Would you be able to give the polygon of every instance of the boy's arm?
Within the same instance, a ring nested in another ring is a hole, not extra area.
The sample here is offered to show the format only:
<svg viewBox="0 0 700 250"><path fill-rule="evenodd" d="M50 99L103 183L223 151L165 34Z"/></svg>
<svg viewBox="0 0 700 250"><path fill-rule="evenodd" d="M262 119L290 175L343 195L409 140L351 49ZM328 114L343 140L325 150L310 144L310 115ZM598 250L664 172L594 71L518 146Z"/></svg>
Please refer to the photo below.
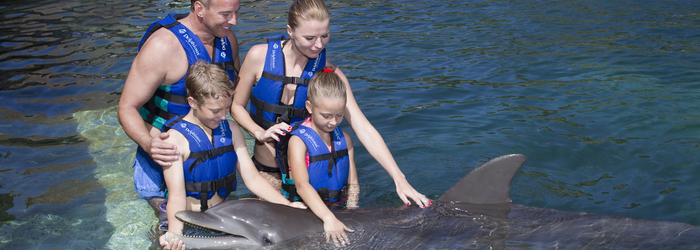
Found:
<svg viewBox="0 0 700 250"><path fill-rule="evenodd" d="M171 166L167 167L163 167L163 171L165 183L168 189L168 200L166 208L166 212L168 220L168 231L182 236L183 223L175 218L175 213L181 211L186 210L186 199L185 180L183 166L184 159L186 155L189 155L189 146L186 138L174 129L167 132L170 136L165 142L175 145L179 148L181 153Z"/></svg>
<svg viewBox="0 0 700 250"><path fill-rule="evenodd" d="M360 191L359 182L357 175L357 172L354 160L354 148L352 144L352 140L347 132L343 131L344 135L346 139L346 144L348 149L349 171L347 186L347 200L346 207L351 209L359 207L359 195Z"/></svg>
<svg viewBox="0 0 700 250"><path fill-rule="evenodd" d="M247 188L253 193L259 197L270 202L281 204L303 209L307 208L302 203L296 202L290 202L273 187L270 184L265 178L260 175L258 171L254 166L247 149L243 135L239 126L235 122L229 121L231 128L235 151L238 157L238 169L243 180Z"/></svg>

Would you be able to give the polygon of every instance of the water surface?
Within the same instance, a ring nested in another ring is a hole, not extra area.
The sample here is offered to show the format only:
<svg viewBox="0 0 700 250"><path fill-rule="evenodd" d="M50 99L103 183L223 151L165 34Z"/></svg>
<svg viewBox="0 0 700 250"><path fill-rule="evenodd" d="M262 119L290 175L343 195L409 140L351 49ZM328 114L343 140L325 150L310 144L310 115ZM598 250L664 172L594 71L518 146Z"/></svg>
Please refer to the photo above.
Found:
<svg viewBox="0 0 700 250"><path fill-rule="evenodd" d="M529 159L512 184L511 194L515 203L537 207L700 224L699 163L700 87L700 6L691 1L437 1L327 1L331 11L331 41L327 47L329 58L348 75L355 97L365 114L382 135L412 186L434 199L472 169L491 158L510 153L523 153ZM137 198L131 177L135 146L118 125L115 108L139 41L147 26L167 14L188 12L189 1L31 1L6 3L0 11L0 249L146 248L151 245L148 235L156 221L147 204ZM285 34L287 1L243 1L238 26L232 28L239 37L242 61L248 49L270 35ZM355 139L362 207L400 206L390 178ZM234 198L250 194L241 183Z"/></svg>

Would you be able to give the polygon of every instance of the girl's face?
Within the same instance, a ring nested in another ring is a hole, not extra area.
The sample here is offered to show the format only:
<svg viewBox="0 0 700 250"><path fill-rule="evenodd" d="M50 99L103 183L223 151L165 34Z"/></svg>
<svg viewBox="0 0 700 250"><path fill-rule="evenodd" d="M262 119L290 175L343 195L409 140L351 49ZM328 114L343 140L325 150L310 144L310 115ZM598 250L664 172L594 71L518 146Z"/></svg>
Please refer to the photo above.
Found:
<svg viewBox="0 0 700 250"><path fill-rule="evenodd" d="M209 98L205 99L205 102L201 104L197 104L192 97L188 97L188 100L192 109L195 110L195 117L205 126L210 129L216 129L219 125L221 121L226 119L226 115L229 113L231 104L232 102L232 98L223 97L215 98Z"/></svg>
<svg viewBox="0 0 700 250"><path fill-rule="evenodd" d="M306 107L309 112L312 118L312 122L316 129L318 129L326 133L330 133L342 122L344 114L346 104L342 99L338 98L334 98L330 99L323 99L319 100L317 104L310 104L312 103L306 100Z"/></svg>
<svg viewBox="0 0 700 250"><path fill-rule="evenodd" d="M309 58L316 58L330 40L330 29L329 20L324 20L320 21L316 20L301 20L298 27L295 29L291 29L291 27L287 26L287 31L290 35L293 46L295 48L305 56Z"/></svg>

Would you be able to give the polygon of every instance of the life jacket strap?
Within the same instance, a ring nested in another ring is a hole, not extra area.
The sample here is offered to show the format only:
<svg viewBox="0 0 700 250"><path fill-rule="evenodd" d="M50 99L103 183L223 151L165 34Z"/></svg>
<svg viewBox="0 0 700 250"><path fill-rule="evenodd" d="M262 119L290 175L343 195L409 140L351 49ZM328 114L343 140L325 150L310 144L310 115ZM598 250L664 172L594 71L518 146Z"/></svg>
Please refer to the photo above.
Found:
<svg viewBox="0 0 700 250"><path fill-rule="evenodd" d="M282 189L288 193L288 197L287 198L290 202L294 202L296 197L298 197L297 189L296 189L295 185L291 184L292 185L284 183L280 186L282 186Z"/></svg>
<svg viewBox="0 0 700 250"><path fill-rule="evenodd" d="M340 190L328 190L328 188L323 187L325 188L322 188L317 191L319 195L324 202L330 202L331 199L339 200L345 196L344 189L344 188Z"/></svg>
<svg viewBox="0 0 700 250"><path fill-rule="evenodd" d="M145 117L144 121L148 124L153 124L155 120L159 117L167 121L178 115L176 115L168 112L157 106L155 100L156 95L153 95L142 107L142 109L145 109L148 113L147 117Z"/></svg>
<svg viewBox="0 0 700 250"><path fill-rule="evenodd" d="M218 65L221 68L225 70L229 70L238 73L234 65L234 62L232 61L226 61L224 62L218 62L214 64Z"/></svg>
<svg viewBox="0 0 700 250"><path fill-rule="evenodd" d="M310 79L305 78L297 77L284 76L275 74L265 71L263 71L262 76L263 77L267 79L279 82L281 82L284 84L293 84L297 85L308 86Z"/></svg>
<svg viewBox="0 0 700 250"><path fill-rule="evenodd" d="M182 120L186 115L180 115L175 119L171 119L167 121L169 121L168 123L166 120L167 124L164 124L162 131L162 132L166 132L170 129L174 127L173 126Z"/></svg>
<svg viewBox="0 0 700 250"><path fill-rule="evenodd" d="M299 117L304 117L308 115L308 111L304 108L297 108L290 105L278 105L265 102L251 95L250 100L251 104L256 107L256 114L250 113L250 115L254 122L264 128L268 128L280 122L290 123L291 119ZM278 118L278 120L274 122L265 120L263 117L263 111L269 112L275 114Z"/></svg>
<svg viewBox="0 0 700 250"><path fill-rule="evenodd" d="M208 207L207 200L208 202L208 192L213 191L217 191L222 188L226 188L226 197L230 194L233 189L236 182L236 173L234 172L224 177L216 180L209 181L195 182L185 182L185 190L188 192L200 192L201 210L203 213Z"/></svg>
<svg viewBox="0 0 700 250"><path fill-rule="evenodd" d="M228 152L234 151L234 146L232 145L228 145L226 146L220 147L204 151L196 152L191 152L188 158L189 159L196 159L189 167L188 169L191 173L195 166L204 161L210 158L221 155Z"/></svg>
<svg viewBox="0 0 700 250"><path fill-rule="evenodd" d="M329 163L328 168L328 173L332 175L332 166L334 165L335 159L340 158L346 155L348 155L348 149L342 149L344 150L339 150L337 151L333 150L332 152L328 153L309 157L309 163L311 163L319 161L328 160Z"/></svg>

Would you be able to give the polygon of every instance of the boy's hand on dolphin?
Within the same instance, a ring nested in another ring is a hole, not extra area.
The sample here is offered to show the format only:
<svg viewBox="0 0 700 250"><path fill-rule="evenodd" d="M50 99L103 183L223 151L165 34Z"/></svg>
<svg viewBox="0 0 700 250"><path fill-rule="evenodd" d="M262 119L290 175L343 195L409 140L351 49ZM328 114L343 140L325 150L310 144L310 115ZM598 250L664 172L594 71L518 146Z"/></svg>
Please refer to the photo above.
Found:
<svg viewBox="0 0 700 250"><path fill-rule="evenodd" d="M282 136L286 135L286 133L290 132L292 127L287 124L287 123L282 122L282 123L277 124L269 128L262 134L256 133L258 134L254 135L258 141L263 142L274 141L278 141L280 140L280 136Z"/></svg>
<svg viewBox="0 0 700 250"><path fill-rule="evenodd" d="M291 202L288 206L300 209L307 209L307 206L302 202Z"/></svg>
<svg viewBox="0 0 700 250"><path fill-rule="evenodd" d="M427 206L431 206L430 201L426 196L418 192L407 182L396 182L396 191L402 201L407 205L411 205L409 198L415 201L417 205L421 208L425 208Z"/></svg>
<svg viewBox="0 0 700 250"><path fill-rule="evenodd" d="M154 161L160 165L164 167L170 167L174 161L177 161L180 154L175 145L168 143L162 142L170 137L168 133L162 133L149 141L148 145L148 149L145 149L149 154Z"/></svg>
<svg viewBox="0 0 700 250"><path fill-rule="evenodd" d="M159 239L160 243L164 250L182 250L186 249L186 247L183 242L179 239L175 237L174 233L168 232L164 233Z"/></svg>
<svg viewBox="0 0 700 250"><path fill-rule="evenodd" d="M346 226L340 221L336 218L335 218L324 224L324 228L326 240L327 244L331 238L333 242L336 247L340 247L345 246L350 244L348 237L345 231L354 232L354 231Z"/></svg>

